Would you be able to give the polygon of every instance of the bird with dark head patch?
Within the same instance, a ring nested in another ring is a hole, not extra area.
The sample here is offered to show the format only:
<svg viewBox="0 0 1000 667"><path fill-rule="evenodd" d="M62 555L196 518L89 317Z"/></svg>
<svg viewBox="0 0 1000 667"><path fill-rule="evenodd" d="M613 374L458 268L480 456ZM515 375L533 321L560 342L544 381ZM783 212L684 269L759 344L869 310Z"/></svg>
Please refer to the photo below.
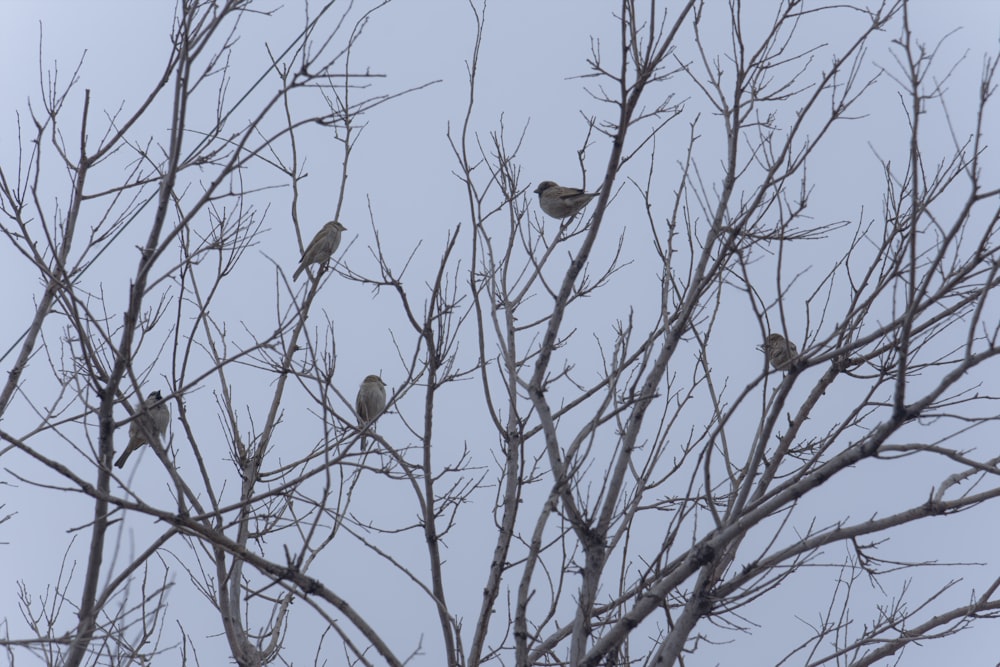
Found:
<svg viewBox="0 0 1000 667"><path fill-rule="evenodd" d="M162 394L158 391L152 391L138 408L134 417L129 425L129 440L122 454L115 463L115 467L122 468L130 454L141 446L159 439L166 432L170 416L168 407L162 400Z"/></svg>

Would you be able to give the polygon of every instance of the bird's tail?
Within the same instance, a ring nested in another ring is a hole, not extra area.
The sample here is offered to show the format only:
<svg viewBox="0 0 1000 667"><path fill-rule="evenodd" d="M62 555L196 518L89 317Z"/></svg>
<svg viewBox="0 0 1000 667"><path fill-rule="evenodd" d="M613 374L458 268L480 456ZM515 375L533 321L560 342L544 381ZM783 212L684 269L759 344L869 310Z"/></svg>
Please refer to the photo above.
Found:
<svg viewBox="0 0 1000 667"><path fill-rule="evenodd" d="M116 460L114 465L118 468L122 468L130 454L142 444L138 438L132 437L129 441L119 458Z"/></svg>

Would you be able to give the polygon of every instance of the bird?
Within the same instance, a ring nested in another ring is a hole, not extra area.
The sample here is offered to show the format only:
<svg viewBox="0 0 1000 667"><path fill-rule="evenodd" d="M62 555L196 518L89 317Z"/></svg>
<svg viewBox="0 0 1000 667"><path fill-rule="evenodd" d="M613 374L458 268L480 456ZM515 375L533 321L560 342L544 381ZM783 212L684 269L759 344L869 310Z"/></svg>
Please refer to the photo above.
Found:
<svg viewBox="0 0 1000 667"><path fill-rule="evenodd" d="M305 250L298 266L292 277L295 281L308 264L323 264L327 263L340 244L342 232L347 228L339 222L334 220L326 223L315 235Z"/></svg>
<svg viewBox="0 0 1000 667"><path fill-rule="evenodd" d="M130 454L143 445L159 439L166 431L170 416L169 410L159 391L152 391L140 405L129 426L129 440L123 452L115 463L115 467L122 468Z"/></svg>
<svg viewBox="0 0 1000 667"><path fill-rule="evenodd" d="M387 399L384 382L379 375L367 375L360 386L356 400L355 409L360 420L359 429L363 429L368 423L375 421L385 408ZM366 440L362 437L362 449L366 449Z"/></svg>
<svg viewBox="0 0 1000 667"><path fill-rule="evenodd" d="M569 218L574 216L585 207L590 200L597 196L600 192L587 193L581 189L561 186L552 181L542 181L534 191L539 195L540 208L547 214L558 219Z"/></svg>
<svg viewBox="0 0 1000 667"><path fill-rule="evenodd" d="M788 370L797 358L798 354L796 345L793 342L786 340L781 334L773 333L768 336L764 345L758 346L758 349L764 351L766 357L774 369L782 371Z"/></svg>

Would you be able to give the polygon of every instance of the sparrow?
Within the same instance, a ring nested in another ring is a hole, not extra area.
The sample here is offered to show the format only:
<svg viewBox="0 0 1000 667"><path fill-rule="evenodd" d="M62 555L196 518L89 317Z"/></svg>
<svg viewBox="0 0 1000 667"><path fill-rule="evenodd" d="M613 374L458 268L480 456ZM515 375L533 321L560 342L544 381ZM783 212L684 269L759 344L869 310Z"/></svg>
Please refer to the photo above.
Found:
<svg viewBox="0 0 1000 667"><path fill-rule="evenodd" d="M356 399L355 409L360 420L359 429L363 429L366 424L375 421L385 408L387 399L384 381L377 375L367 375L361 384ZM362 436L362 449L366 449L366 441Z"/></svg>
<svg viewBox="0 0 1000 667"><path fill-rule="evenodd" d="M580 189L560 186L553 181L544 181L533 191L539 195L540 208L547 214L558 219L573 217L587 205L591 199L597 196L600 192L587 193Z"/></svg>
<svg viewBox="0 0 1000 667"><path fill-rule="evenodd" d="M798 355L796 344L786 340L781 334L773 333L768 336L764 345L760 345L757 349L763 351L771 365L774 369L783 371L788 370L795 361Z"/></svg>
<svg viewBox="0 0 1000 667"><path fill-rule="evenodd" d="M308 264L327 264L340 243L342 232L347 228L337 221L329 221L315 235L303 253L301 260L296 270L292 275L294 282Z"/></svg>
<svg viewBox="0 0 1000 667"><path fill-rule="evenodd" d="M162 400L160 391L152 391L141 404L129 426L129 440L122 454L115 463L115 467L122 468L130 454L143 445L159 439L166 431L169 422L170 414L167 406Z"/></svg>

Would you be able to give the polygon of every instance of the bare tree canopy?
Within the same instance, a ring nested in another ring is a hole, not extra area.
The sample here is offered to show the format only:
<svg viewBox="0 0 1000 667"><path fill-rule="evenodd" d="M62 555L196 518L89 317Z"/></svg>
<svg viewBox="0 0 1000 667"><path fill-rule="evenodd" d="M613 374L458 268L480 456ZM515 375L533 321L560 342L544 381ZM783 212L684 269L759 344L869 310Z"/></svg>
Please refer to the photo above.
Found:
<svg viewBox="0 0 1000 667"><path fill-rule="evenodd" d="M17 75L38 79L30 91L9 83L0 154L0 254L7 288L0 393L0 554L4 560L2 648L11 664L86 665L710 665L941 665L995 665L1000 578L998 382L1000 363L1000 114L996 101L999 35L927 25L942 9L904 0L561 3L288 2L179 0L170 15L92 34L86 20L124 26L95 11L74 31L91 56L50 46L47 21L22 26Z"/></svg>

